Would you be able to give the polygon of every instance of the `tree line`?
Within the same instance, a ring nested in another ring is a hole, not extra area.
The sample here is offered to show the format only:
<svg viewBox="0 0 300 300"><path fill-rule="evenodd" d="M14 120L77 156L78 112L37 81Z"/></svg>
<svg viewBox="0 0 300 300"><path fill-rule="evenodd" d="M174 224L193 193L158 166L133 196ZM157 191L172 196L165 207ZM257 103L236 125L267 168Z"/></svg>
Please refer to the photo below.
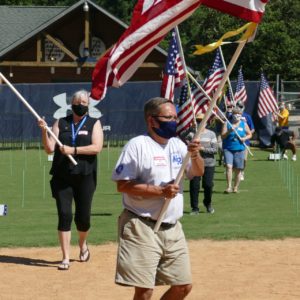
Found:
<svg viewBox="0 0 300 300"><path fill-rule="evenodd" d="M261 24L259 25L255 40L247 45L244 49L232 74L233 80L237 75L237 69L242 65L245 80L259 80L261 69L265 72L269 80L275 80L278 73L283 80L300 80L300 24L299 20L300 10L300 1L288 0L272 0L266 7L266 11ZM180 34L187 64L195 70L199 71L202 78L206 76L207 70L211 67L215 53L209 53L199 56L192 55L195 49L193 45L200 44L204 45L216 41L227 31L234 30L247 22L203 6L201 6L188 20L179 25ZM137 1L127 0L93 0L93 2L101 6L112 14L129 24L133 8ZM77 2L77 0L2 0L1 5L34 5L57 6L69 6ZM226 63L228 64L237 44L229 44L222 47ZM166 51L168 47L168 35L160 45Z"/></svg>

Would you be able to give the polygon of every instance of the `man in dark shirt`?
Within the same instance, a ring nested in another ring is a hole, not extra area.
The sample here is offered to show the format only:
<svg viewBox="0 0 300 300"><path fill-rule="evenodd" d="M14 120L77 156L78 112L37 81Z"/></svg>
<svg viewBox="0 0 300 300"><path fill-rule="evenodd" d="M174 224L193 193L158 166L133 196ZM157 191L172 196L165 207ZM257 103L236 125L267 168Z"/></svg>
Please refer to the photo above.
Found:
<svg viewBox="0 0 300 300"><path fill-rule="evenodd" d="M295 136L294 132L289 130L285 130L280 127L276 127L275 129L275 133L272 135L271 140L271 144L274 148L275 146L275 142L279 147L281 152L284 159L288 158L285 152L286 148L291 150L293 154L292 159L294 161L296 161L296 151Z"/></svg>

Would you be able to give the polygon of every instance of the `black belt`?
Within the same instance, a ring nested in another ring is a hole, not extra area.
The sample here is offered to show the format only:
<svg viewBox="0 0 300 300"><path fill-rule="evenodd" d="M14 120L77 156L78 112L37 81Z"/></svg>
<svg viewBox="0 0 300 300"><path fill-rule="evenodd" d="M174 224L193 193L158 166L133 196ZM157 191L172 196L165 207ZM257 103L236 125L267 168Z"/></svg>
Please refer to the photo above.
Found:
<svg viewBox="0 0 300 300"><path fill-rule="evenodd" d="M128 212L138 218L142 220L150 223L154 225L156 224L157 220L155 220L149 217L140 216L133 212L127 209L124 209ZM171 228L176 225L176 223L172 224L173 223L162 222L160 226L162 227L160 228L167 229Z"/></svg>

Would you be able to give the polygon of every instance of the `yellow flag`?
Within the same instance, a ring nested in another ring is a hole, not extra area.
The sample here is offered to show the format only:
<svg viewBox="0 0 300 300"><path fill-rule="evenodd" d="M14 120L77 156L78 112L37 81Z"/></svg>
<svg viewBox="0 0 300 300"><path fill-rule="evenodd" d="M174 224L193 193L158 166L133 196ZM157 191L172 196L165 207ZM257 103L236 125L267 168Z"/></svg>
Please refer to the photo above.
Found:
<svg viewBox="0 0 300 300"><path fill-rule="evenodd" d="M201 45L195 45L195 46L197 50L192 54L199 55L200 55L214 50L220 46L221 44L222 46L223 41L227 39L240 34L243 33L242 37L237 41L245 41L252 37L255 33L257 27L257 23L250 22L241 27L236 30L227 32L216 42L209 44L205 46Z"/></svg>

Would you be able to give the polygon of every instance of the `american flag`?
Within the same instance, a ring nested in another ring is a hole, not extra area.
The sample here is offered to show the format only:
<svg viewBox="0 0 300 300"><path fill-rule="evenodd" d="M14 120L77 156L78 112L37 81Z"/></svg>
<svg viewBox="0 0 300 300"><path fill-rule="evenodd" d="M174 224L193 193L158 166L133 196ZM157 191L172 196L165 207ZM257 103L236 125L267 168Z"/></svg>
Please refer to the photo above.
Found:
<svg viewBox="0 0 300 300"><path fill-rule="evenodd" d="M177 134L180 135L185 131L186 131L191 127L192 127L194 120L194 110L192 102L189 93L188 83L187 82L182 86L179 100L177 116L179 121L178 120L177 129Z"/></svg>
<svg viewBox="0 0 300 300"><path fill-rule="evenodd" d="M225 71L221 58L221 55L219 49L217 49L216 55L212 66L208 72L208 74L203 84L203 88L207 94L208 96L212 97L214 92L218 87L218 86L222 79L223 75ZM201 89L196 87L195 85L191 85L192 89L192 97L193 105L195 112L195 114L202 113L206 113L210 103L210 101L201 90Z"/></svg>
<svg viewBox="0 0 300 300"><path fill-rule="evenodd" d="M92 84L91 97L95 99L104 99L108 86L120 87L129 80L153 49L164 37L170 30L190 16L201 4L202 0L138 0L134 10L130 26L126 30L112 49L108 50L106 54L100 59L96 65L92 77Z"/></svg>
<svg viewBox="0 0 300 300"><path fill-rule="evenodd" d="M236 90L234 99L236 104L239 100L240 101L244 103L247 101L247 95L244 81L243 77L242 68L241 66L238 72L238 78Z"/></svg>
<svg viewBox="0 0 300 300"><path fill-rule="evenodd" d="M174 28L171 32L171 37L166 64L165 66L162 84L161 89L161 97L168 99L173 101L174 97L174 88L181 86L182 81L185 77L185 72L179 50L176 35Z"/></svg>
<svg viewBox="0 0 300 300"><path fill-rule="evenodd" d="M191 91L193 104L195 115L198 115L196 114L201 113L205 114L209 106L210 101L203 93L201 89L192 84L192 93Z"/></svg>
<svg viewBox="0 0 300 300"><path fill-rule="evenodd" d="M186 83L182 88L180 97L180 101L178 114L179 124L178 122L177 132L180 134L181 131L186 130L193 124L194 115L196 115L199 113L204 113L205 114L210 104L210 100L206 97L202 91L193 84L190 85L191 91L190 100L188 97L188 87ZM213 93L217 88L222 78L225 71L221 58L219 50L217 50L213 65L209 71L208 70L208 75L203 84L203 88L208 95L208 96L212 96Z"/></svg>
<svg viewBox="0 0 300 300"><path fill-rule="evenodd" d="M202 4L206 6L210 7L229 14L246 20L252 22L259 23L261 20L265 10L265 6L269 0L203 0Z"/></svg>
<svg viewBox="0 0 300 300"><path fill-rule="evenodd" d="M203 84L203 86L206 92L209 96L212 96L213 92L217 89L220 82L221 82L223 75L225 71L221 58L220 52L218 48L216 54L215 59L213 65L210 70L209 69L208 75Z"/></svg>
<svg viewBox="0 0 300 300"><path fill-rule="evenodd" d="M198 88L195 84L191 83L190 88L191 94L189 98L188 85L186 82L181 89L180 100L179 99L178 114L177 112L179 123L178 121L177 130L178 134L188 129L193 126L194 118L199 112L205 114L210 104L210 100L204 95L200 88Z"/></svg>
<svg viewBox="0 0 300 300"><path fill-rule="evenodd" d="M234 98L233 94L232 94L231 89L228 84L226 90L224 97L226 107L227 106L231 105L235 105Z"/></svg>
<svg viewBox="0 0 300 300"><path fill-rule="evenodd" d="M273 91L270 87L263 73L261 73L260 90L258 102L258 115L260 118L264 117L270 113L277 112L278 110L278 106L277 101L274 95Z"/></svg>

